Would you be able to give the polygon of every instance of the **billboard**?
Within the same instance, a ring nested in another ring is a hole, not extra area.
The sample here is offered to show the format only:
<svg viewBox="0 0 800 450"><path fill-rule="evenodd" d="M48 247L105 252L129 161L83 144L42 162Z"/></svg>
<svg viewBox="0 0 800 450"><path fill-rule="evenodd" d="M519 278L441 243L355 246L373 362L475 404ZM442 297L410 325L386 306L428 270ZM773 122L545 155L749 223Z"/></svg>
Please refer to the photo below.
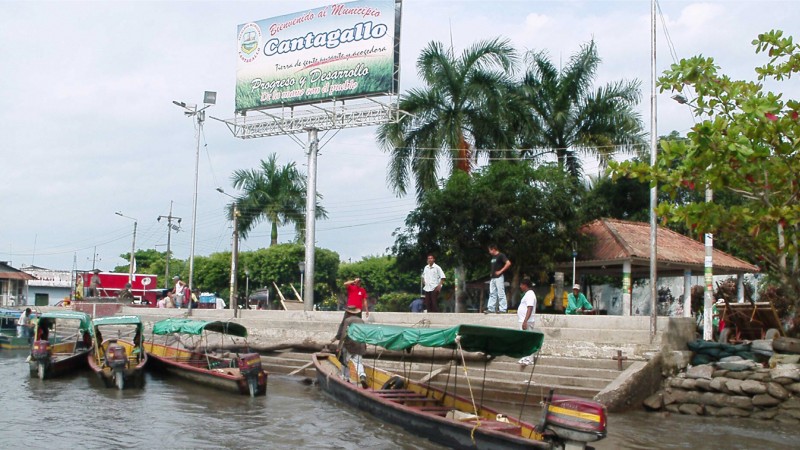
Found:
<svg viewBox="0 0 800 450"><path fill-rule="evenodd" d="M237 112L253 109L260 109L390 93L397 94L401 2L397 0L364 0L354 2L334 4L287 15L242 24L238 26L235 108Z"/></svg>

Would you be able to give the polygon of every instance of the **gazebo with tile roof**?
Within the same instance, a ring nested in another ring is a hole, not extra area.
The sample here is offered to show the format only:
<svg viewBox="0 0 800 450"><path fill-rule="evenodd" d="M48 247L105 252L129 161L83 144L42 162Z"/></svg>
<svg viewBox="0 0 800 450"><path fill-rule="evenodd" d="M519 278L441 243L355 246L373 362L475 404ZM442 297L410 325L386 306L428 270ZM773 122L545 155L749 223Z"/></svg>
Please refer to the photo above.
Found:
<svg viewBox="0 0 800 450"><path fill-rule="evenodd" d="M649 275L650 263L650 223L605 218L596 220L583 226L580 231L582 235L592 241L590 253L576 257L575 266L582 274L609 275L622 275L623 279L623 297L624 311L629 312L631 278L641 278ZM662 227L657 227L657 276L684 276L687 280L693 273L703 273L705 265L705 248L703 243ZM760 272L758 267L715 248L712 257L714 275L737 275L739 282L739 296L743 295L743 274ZM572 270L572 261L558 264L556 269L565 270ZM683 308L688 313L690 309Z"/></svg>

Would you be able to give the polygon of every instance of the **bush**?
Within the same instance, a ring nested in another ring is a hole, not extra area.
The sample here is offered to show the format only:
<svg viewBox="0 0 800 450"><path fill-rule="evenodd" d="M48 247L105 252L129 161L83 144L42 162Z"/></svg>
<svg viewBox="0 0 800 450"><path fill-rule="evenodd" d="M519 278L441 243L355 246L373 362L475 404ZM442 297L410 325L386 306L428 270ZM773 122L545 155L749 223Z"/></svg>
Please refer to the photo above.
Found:
<svg viewBox="0 0 800 450"><path fill-rule="evenodd" d="M394 292L392 293L385 294L379 298L378 302L375 306L375 311L382 312L410 312L410 303L417 298L419 294L414 294L403 292Z"/></svg>

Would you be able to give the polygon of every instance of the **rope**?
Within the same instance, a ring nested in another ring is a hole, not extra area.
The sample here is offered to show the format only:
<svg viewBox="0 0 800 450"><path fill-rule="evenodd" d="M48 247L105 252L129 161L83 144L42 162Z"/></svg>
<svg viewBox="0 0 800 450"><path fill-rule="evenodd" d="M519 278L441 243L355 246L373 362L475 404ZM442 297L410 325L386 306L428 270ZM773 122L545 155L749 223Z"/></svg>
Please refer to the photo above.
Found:
<svg viewBox="0 0 800 450"><path fill-rule="evenodd" d="M481 424L480 417L477 407L475 403L473 391L471 385L467 371L466 363L463 350L460 343L460 335L456 339L457 348L462 360L462 365L465 375L467 381L470 398L473 407L474 413L477 417L475 425L472 429L470 435L471 441L475 444L474 432L479 428ZM485 371L484 369L484 387L485 385ZM455 397L454 400L455 403Z"/></svg>
<svg viewBox="0 0 800 450"><path fill-rule="evenodd" d="M538 352L534 357L533 364L528 382L526 385L525 391L519 415L519 421L522 422L523 420L523 414L524 408L526 404L528 394L537 362L539 358ZM533 433L534 431L532 427L527 437L530 439L533 437ZM546 411L543 413L546 414Z"/></svg>

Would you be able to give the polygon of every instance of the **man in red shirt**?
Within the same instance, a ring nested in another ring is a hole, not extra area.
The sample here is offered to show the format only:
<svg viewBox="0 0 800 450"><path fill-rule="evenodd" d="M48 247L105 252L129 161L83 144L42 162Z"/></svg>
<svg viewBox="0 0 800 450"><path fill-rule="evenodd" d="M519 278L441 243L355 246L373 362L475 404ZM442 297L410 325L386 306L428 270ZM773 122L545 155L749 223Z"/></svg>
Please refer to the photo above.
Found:
<svg viewBox="0 0 800 450"><path fill-rule="evenodd" d="M357 277L355 279L344 282L344 285L347 291L347 307L359 308L365 315L365 317L369 317L367 294L366 290L361 285L361 279Z"/></svg>

